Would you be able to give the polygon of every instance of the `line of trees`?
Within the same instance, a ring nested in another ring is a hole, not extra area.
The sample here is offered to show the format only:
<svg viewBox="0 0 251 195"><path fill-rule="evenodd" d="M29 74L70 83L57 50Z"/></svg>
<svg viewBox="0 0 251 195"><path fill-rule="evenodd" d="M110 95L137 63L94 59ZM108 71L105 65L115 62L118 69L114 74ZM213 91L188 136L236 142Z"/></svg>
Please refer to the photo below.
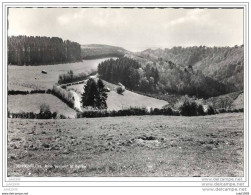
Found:
<svg viewBox="0 0 251 195"><path fill-rule="evenodd" d="M74 103L75 103L73 94L72 93L72 92L66 90L60 87L61 86L54 85L52 90L52 94L59 98L60 99L69 106L69 107L74 108Z"/></svg>
<svg viewBox="0 0 251 195"><path fill-rule="evenodd" d="M8 95L20 95L35 94L43 94L45 93L50 94L52 93L51 89L46 89L48 90L34 90L28 91L14 90L8 90Z"/></svg>
<svg viewBox="0 0 251 195"><path fill-rule="evenodd" d="M81 61L82 57L81 56L81 47L79 43L68 41L70 40L63 41L61 38L57 37L23 36L12 36L8 38L8 64L19 65L34 65L53 64L71 62Z"/></svg>
<svg viewBox="0 0 251 195"><path fill-rule="evenodd" d="M60 74L59 77L58 83L60 84L64 84L71 83L84 80L87 79L87 78L89 75L85 73L74 74L72 70L68 71L68 72L64 74Z"/></svg>
<svg viewBox="0 0 251 195"><path fill-rule="evenodd" d="M170 108L164 108L160 109L156 108L149 111L146 110L148 109L142 108L130 108L121 110L116 111L100 110L89 110L82 112L77 112L77 118L89 118L106 117L127 116L134 116L153 115L176 116L182 116L183 114L180 111L174 110ZM38 113L28 112L14 113L8 112L8 118L13 118L44 119L66 119L67 117L61 114L59 115L58 113L54 112L53 113L49 112ZM215 110L211 108L209 111L205 112L202 115L210 115L222 113L235 113L244 112L243 108L239 109L235 109L229 110L223 109ZM200 115L202 114L197 114L194 116L202 116ZM191 115L183 115L185 116L193 116ZM193 113L188 113L191 114Z"/></svg>
<svg viewBox="0 0 251 195"><path fill-rule="evenodd" d="M66 117L64 115L60 114L60 115L56 112L51 112L49 105L45 104L41 104L43 105L40 105L40 111L39 113L29 112L14 113L10 113L8 110L8 118L20 118L37 119L66 119Z"/></svg>

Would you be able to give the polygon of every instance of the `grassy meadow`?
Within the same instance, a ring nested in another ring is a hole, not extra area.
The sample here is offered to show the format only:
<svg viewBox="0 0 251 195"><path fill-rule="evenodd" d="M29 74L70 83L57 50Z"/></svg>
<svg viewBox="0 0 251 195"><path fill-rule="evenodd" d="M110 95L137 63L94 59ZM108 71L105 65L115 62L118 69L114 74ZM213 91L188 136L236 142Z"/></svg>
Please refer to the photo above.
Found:
<svg viewBox="0 0 251 195"><path fill-rule="evenodd" d="M164 176L171 177L175 176L204 177L208 176L213 177L242 177L244 173L243 166L244 151L243 113L227 113L217 115L192 117L172 116L143 116L121 117L112 118L110 117L97 119L93 118L53 120L8 119L8 176L14 176L126 176Z"/></svg>
<svg viewBox="0 0 251 195"><path fill-rule="evenodd" d="M106 94L108 95L107 102L107 109L110 110L117 110L126 109L132 107L138 107L145 108L150 107L157 108L161 108L166 105L168 105L168 101L161 100L154 98L149 97L132 92L128 90L127 90L122 94L118 94L115 89L119 86L105 81L103 81L106 87L108 87L111 91ZM72 89L77 92L81 99L81 95L83 92L83 84L78 84L76 85L68 86L68 89Z"/></svg>
<svg viewBox="0 0 251 195"><path fill-rule="evenodd" d="M40 109L40 105L45 104L49 105L51 113L52 112L56 112L70 118L74 118L76 114L76 111L71 108L66 104L56 97L50 94L31 94L27 95L12 95L8 96L8 110L12 113L30 112L39 113Z"/></svg>
<svg viewBox="0 0 251 195"><path fill-rule="evenodd" d="M71 70L76 74L81 73L90 73L94 70L97 70L97 67L99 63L107 59L108 58L102 58L104 59L88 60L84 60L81 62L71 63L52 65L30 66L18 66L12 65L8 66L8 90L22 90L43 89L41 90L47 89L51 89L54 84L58 82L58 79L59 75L67 72ZM42 74L41 71L44 70L48 73L46 74Z"/></svg>

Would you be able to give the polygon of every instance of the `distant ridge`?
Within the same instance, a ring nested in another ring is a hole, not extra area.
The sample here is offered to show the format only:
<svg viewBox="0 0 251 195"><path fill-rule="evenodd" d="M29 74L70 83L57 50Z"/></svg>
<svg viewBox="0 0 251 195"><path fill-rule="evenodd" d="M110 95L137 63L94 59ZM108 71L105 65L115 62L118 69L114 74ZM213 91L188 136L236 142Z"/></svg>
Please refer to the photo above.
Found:
<svg viewBox="0 0 251 195"><path fill-rule="evenodd" d="M237 46L237 45L233 47L208 47L204 46L184 47L174 47L170 49L147 49L141 52L137 52L136 54L139 55L148 60L157 63L162 63L161 66L165 66L165 61L171 61L179 67L183 69L191 65L195 71L201 71L204 75L212 78L227 85L233 85L239 90L243 90L244 80L244 45Z"/></svg>
<svg viewBox="0 0 251 195"><path fill-rule="evenodd" d="M90 44L86 45L81 45L81 54L83 59L95 59L107 57L123 57L128 51L121 47L112 46L108 45L98 44Z"/></svg>

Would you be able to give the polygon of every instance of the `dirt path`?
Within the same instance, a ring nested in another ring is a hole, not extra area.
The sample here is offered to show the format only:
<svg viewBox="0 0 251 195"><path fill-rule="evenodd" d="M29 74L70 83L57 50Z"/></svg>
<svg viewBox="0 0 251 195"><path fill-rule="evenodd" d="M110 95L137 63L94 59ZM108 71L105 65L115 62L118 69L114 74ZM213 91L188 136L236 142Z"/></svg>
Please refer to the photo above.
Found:
<svg viewBox="0 0 251 195"><path fill-rule="evenodd" d="M74 107L78 109L78 110L82 112L82 110L80 101L80 97L78 95L75 91L70 91L72 92L74 97L74 103L75 101L74 106Z"/></svg>

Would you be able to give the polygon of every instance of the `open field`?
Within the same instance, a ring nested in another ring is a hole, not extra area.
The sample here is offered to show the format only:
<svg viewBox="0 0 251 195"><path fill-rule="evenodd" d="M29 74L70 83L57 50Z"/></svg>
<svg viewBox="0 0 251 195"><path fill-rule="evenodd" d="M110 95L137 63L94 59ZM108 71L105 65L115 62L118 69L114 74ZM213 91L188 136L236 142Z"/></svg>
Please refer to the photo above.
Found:
<svg viewBox="0 0 251 195"><path fill-rule="evenodd" d="M114 91L109 92L108 95L107 102L108 110L117 110L126 109L132 107L136 107L145 108L149 107L156 108L161 108L166 105L168 104L168 102L145 96L126 90L123 94L124 95L121 95Z"/></svg>
<svg viewBox="0 0 251 195"><path fill-rule="evenodd" d="M243 113L229 113L202 117L160 116L140 116L108 118L49 120L8 119L8 175L11 176L170 176L191 176L202 177L207 176L214 177L218 176L225 177L243 177L243 137L244 133L243 120Z"/></svg>
<svg viewBox="0 0 251 195"><path fill-rule="evenodd" d="M103 81L106 87L110 88L111 91L107 93L108 97L106 103L107 101L107 109L110 110L117 110L124 109L132 107L138 107L145 108L149 107L156 108L161 108L166 105L168 104L168 102L163 100L161 100L154 98L149 97L132 92L128 90L127 90L121 95L116 92L116 87L118 87L118 85L113 84L106 81ZM81 95L83 92L83 84L76 84L78 85L73 85L68 87L68 89L74 89L80 97L81 100Z"/></svg>
<svg viewBox="0 0 251 195"><path fill-rule="evenodd" d="M97 70L97 67L99 63L109 58L102 58L104 59L90 60L83 60L82 62L72 63L53 65L31 66L13 66L15 65L8 66L8 90L20 90L20 87L24 87L30 89L30 90L35 89L51 89L54 84L58 82L58 79L59 75L67 72L71 69L75 74L82 73L90 73L94 70ZM42 74L41 71L44 70L48 73L46 74Z"/></svg>
<svg viewBox="0 0 251 195"><path fill-rule="evenodd" d="M56 111L59 114L61 114L67 117L74 118L76 114L76 111L71 108L66 104L56 97L50 94L31 94L29 95L9 95L8 98L8 109L11 113L30 112L39 113L40 109L40 105L45 104L49 105L51 113Z"/></svg>

